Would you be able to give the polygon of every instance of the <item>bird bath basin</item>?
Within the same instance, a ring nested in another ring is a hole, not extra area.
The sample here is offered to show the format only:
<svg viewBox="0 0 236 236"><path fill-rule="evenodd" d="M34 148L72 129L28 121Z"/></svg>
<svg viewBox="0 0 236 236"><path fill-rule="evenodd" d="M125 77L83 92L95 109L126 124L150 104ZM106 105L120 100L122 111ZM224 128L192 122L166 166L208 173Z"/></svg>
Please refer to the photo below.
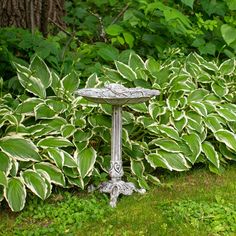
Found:
<svg viewBox="0 0 236 236"><path fill-rule="evenodd" d="M100 185L99 188L101 192L110 193L110 205L115 208L117 199L120 194L127 195L131 195L135 191L141 193L145 193L145 189L140 189L136 188L134 184L129 182L125 182L121 180L123 175L122 156L122 106L126 104L132 104L141 103L149 100L151 97L159 95L159 91L141 88L127 88L122 85L113 83L107 85L103 88L88 88L80 89L76 91L76 95L81 96L90 101L101 104L108 104L112 105L112 121L111 144L111 158L109 174L111 178L110 182L105 182Z"/></svg>

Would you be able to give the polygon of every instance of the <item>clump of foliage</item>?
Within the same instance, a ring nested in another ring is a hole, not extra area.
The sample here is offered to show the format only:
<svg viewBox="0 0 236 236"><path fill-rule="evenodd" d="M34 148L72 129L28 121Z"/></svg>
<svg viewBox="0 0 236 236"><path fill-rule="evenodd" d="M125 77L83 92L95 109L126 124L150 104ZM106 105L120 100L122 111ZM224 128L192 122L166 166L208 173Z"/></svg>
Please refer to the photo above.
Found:
<svg viewBox="0 0 236 236"><path fill-rule="evenodd" d="M203 163L209 166L211 171L219 173L227 160L235 160L236 145L235 128L236 113L235 98L235 59L230 59L220 64L213 61L207 61L197 54L190 54L189 56L171 60L157 61L152 58L144 61L136 54L131 53L127 64L120 61L115 62L115 70L104 66L104 74L99 77L95 74L91 75L83 86L88 87L102 86L108 82L121 83L128 87L139 86L160 89L161 95L147 103L126 106L123 113L123 129L124 151L123 156L126 178L144 188L148 188L149 183L157 184L159 180L155 177L155 169L161 167L169 170L182 171L188 170L196 163ZM6 199L13 212L22 210L25 204L27 188L42 199L48 198L52 189L52 184L67 187L77 186L83 189L90 182L96 183L107 179L110 159L110 147L111 107L107 105L99 105L88 102L80 97L75 98L74 93L79 86L80 80L77 74L73 72L60 79L56 73L50 70L39 57L35 56L28 67L14 62L17 73L17 78L25 92L15 97L8 93L1 93L0 122L1 127L0 150L1 163L0 170L0 200Z"/></svg>

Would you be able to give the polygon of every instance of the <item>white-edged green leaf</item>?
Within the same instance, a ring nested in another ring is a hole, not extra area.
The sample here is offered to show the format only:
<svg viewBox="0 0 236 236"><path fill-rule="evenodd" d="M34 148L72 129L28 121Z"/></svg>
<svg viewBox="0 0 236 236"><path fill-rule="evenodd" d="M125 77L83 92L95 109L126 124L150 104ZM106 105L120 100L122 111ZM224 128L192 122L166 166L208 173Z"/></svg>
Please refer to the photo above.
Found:
<svg viewBox="0 0 236 236"><path fill-rule="evenodd" d="M61 137L56 137L50 136L40 140L37 144L37 146L44 147L42 148L53 147L62 147L73 146L73 145L68 139Z"/></svg>
<svg viewBox="0 0 236 236"><path fill-rule="evenodd" d="M99 80L99 79L96 73L93 73L93 74L89 76L89 77L86 81L85 89L86 88L94 88L98 87L101 83Z"/></svg>
<svg viewBox="0 0 236 236"><path fill-rule="evenodd" d="M4 172L0 170L0 186L2 186L6 187L8 183L8 182L5 172Z"/></svg>
<svg viewBox="0 0 236 236"><path fill-rule="evenodd" d="M47 151L50 158L51 159L55 162L56 166L60 168L61 169L63 168L64 164L64 155L63 151L57 148L48 148Z"/></svg>
<svg viewBox="0 0 236 236"><path fill-rule="evenodd" d="M205 118L205 123L208 129L209 128L213 133L216 132L218 130L223 129L223 127L220 122L217 118L216 116L209 116Z"/></svg>
<svg viewBox="0 0 236 236"><path fill-rule="evenodd" d="M178 143L173 140L167 138L164 138L160 139L155 139L150 142L153 144L154 144L164 150L172 153L176 153L181 152L181 150L178 144Z"/></svg>
<svg viewBox="0 0 236 236"><path fill-rule="evenodd" d="M135 71L138 68L145 68L145 65L141 57L138 55L134 53L130 53L128 65Z"/></svg>
<svg viewBox="0 0 236 236"><path fill-rule="evenodd" d="M24 73L18 72L18 78L21 84L28 92L32 93L37 96L41 98L45 98L46 96L46 90L44 86L40 80L40 79L37 78L30 75Z"/></svg>
<svg viewBox="0 0 236 236"><path fill-rule="evenodd" d="M127 65L119 61L115 61L115 65L117 69L118 73L119 72L122 77L130 81L133 81L137 79L137 76L135 72Z"/></svg>
<svg viewBox="0 0 236 236"><path fill-rule="evenodd" d="M52 186L50 177L47 172L41 169L36 169L38 170L34 170L44 179L45 184L47 185L47 189L46 198L48 198L51 194L52 190Z"/></svg>
<svg viewBox="0 0 236 236"><path fill-rule="evenodd" d="M132 110L143 113L148 113L148 109L146 104L144 103L140 103L136 104L129 105L129 106Z"/></svg>
<svg viewBox="0 0 236 236"><path fill-rule="evenodd" d="M180 139L178 131L173 128L173 127L162 124L163 125L158 125L158 128L162 134L164 134L170 138L175 139L173 140L179 141Z"/></svg>
<svg viewBox="0 0 236 236"><path fill-rule="evenodd" d="M145 170L145 168L143 162L138 160L130 159L131 165L131 170L133 174L140 178L143 178L143 174Z"/></svg>
<svg viewBox="0 0 236 236"><path fill-rule="evenodd" d="M14 158L12 158L12 167L10 171L10 175L13 177L17 176L19 169L19 163L21 163Z"/></svg>
<svg viewBox="0 0 236 236"><path fill-rule="evenodd" d="M216 95L219 97L222 97L226 95L226 93L227 95L229 91L227 86L225 85L226 86L222 85L219 85L217 82L213 82L211 85L212 90L215 94Z"/></svg>
<svg viewBox="0 0 236 236"><path fill-rule="evenodd" d="M40 161L42 160L39 154L38 155L38 150L31 140L25 139L21 137L13 136L7 136L5 137L0 139L0 146L1 150L10 156L16 158L17 160L24 161L31 161L29 160L36 161Z"/></svg>
<svg viewBox="0 0 236 236"><path fill-rule="evenodd" d="M214 164L218 169L220 165L219 156L214 147L210 142L206 141L202 143L202 150L209 161L213 164Z"/></svg>
<svg viewBox="0 0 236 236"><path fill-rule="evenodd" d="M24 101L20 104L18 106L16 109L16 112L21 114L25 113L28 114L32 114L33 116L35 106L39 105L38 104L43 102L43 100L38 98L28 98L28 99Z"/></svg>
<svg viewBox="0 0 236 236"><path fill-rule="evenodd" d="M206 117L208 112L207 111L207 110L204 104L199 102L191 102L190 105L190 107L202 116Z"/></svg>
<svg viewBox="0 0 236 236"><path fill-rule="evenodd" d="M165 114L167 108L163 106L159 106L158 104L154 103L150 103L148 108L149 110L149 112L152 118L155 119L159 116Z"/></svg>
<svg viewBox="0 0 236 236"><path fill-rule="evenodd" d="M5 189L5 198L8 203L8 204L11 209L11 210L15 212L20 211L24 208L26 197L26 191L25 186L20 178L10 178L7 186Z"/></svg>
<svg viewBox="0 0 236 236"><path fill-rule="evenodd" d="M214 135L219 142L223 142L226 146L235 151L236 151L236 138L235 134L227 130L223 129L219 130L214 133Z"/></svg>
<svg viewBox="0 0 236 236"><path fill-rule="evenodd" d="M180 100L173 99L175 100L168 98L167 97L166 103L169 110L171 111L175 110L178 106L180 102L178 101Z"/></svg>
<svg viewBox="0 0 236 236"><path fill-rule="evenodd" d="M189 95L187 99L188 99L188 102L199 102L203 100L205 96L209 94L209 91L208 91L204 89L197 89L193 91L189 94Z"/></svg>
<svg viewBox="0 0 236 236"><path fill-rule="evenodd" d="M74 125L70 124L65 124L67 125L63 125L61 128L61 135L66 138L70 137L71 136L76 132L76 127L75 129Z"/></svg>
<svg viewBox="0 0 236 236"><path fill-rule="evenodd" d="M84 189L84 182L82 178L80 177L75 178L69 177L67 175L68 182L73 186L77 186L81 188L82 189Z"/></svg>
<svg viewBox="0 0 236 236"><path fill-rule="evenodd" d="M91 147L89 148L87 148L80 152L76 154L76 158L78 162L79 170L81 177L83 178L89 174L92 170L94 166L96 159L96 155L97 157L96 151Z"/></svg>
<svg viewBox="0 0 236 236"><path fill-rule="evenodd" d="M48 187L46 183L45 184L45 179L38 173L32 170L26 170L22 172L21 175L24 180L24 182L29 189L40 198L44 200L47 196Z"/></svg>
<svg viewBox="0 0 236 236"><path fill-rule="evenodd" d="M233 58L229 59L225 61L220 65L219 69L219 73L223 75L229 75L233 73L235 69L235 60L236 59Z"/></svg>
<svg viewBox="0 0 236 236"><path fill-rule="evenodd" d="M192 155L188 156L188 158L193 165L197 159L198 158L200 154L202 149L201 146L201 141L200 137L196 134L194 133L190 133L192 134L186 134L182 136L182 138L186 143L192 152Z"/></svg>
<svg viewBox="0 0 236 236"><path fill-rule="evenodd" d="M37 56L35 56L32 60L30 65L30 69L32 73L33 76L39 79L40 79L41 83L43 84L44 88L48 88L51 84L52 82L52 78L51 73L47 66L41 58Z"/></svg>
<svg viewBox="0 0 236 236"><path fill-rule="evenodd" d="M53 184L59 185L64 187L65 185L65 178L63 174L60 169L59 170L56 166L46 162L39 162L41 163L37 163L34 165L34 169L38 172L38 170L42 170L46 172L49 176L50 178L50 182L55 183Z"/></svg>
<svg viewBox="0 0 236 236"><path fill-rule="evenodd" d="M6 175L8 175L12 166L11 158L3 152L0 151L0 171L2 171L6 173Z"/></svg>
<svg viewBox="0 0 236 236"><path fill-rule="evenodd" d="M73 72L70 73L65 76L61 81L62 85L66 92L70 94L71 96L71 92L72 93L78 88L80 81L77 73L73 71Z"/></svg>
<svg viewBox="0 0 236 236"><path fill-rule="evenodd" d="M51 109L48 105L44 103L42 103L38 104L34 109L35 117L37 119L51 119L55 117L57 115L55 111Z"/></svg>
<svg viewBox="0 0 236 236"><path fill-rule="evenodd" d="M233 111L226 108L220 108L216 110L218 114L226 120L229 121L236 121L236 115Z"/></svg>

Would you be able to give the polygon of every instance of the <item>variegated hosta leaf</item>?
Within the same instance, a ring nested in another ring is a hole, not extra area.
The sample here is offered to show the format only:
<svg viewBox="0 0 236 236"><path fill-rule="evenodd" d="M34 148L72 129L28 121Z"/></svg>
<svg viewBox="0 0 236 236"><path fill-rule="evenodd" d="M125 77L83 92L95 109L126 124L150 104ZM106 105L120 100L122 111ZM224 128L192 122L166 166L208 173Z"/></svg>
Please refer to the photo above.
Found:
<svg viewBox="0 0 236 236"><path fill-rule="evenodd" d="M42 170L46 172L49 176L50 178L50 182L64 187L65 185L65 178L63 174L60 169L59 169L55 166L49 163L45 162L41 162L34 165L34 169L38 172L38 170Z"/></svg>
<svg viewBox="0 0 236 236"><path fill-rule="evenodd" d="M204 153L208 160L218 168L219 168L220 165L219 156L214 147L210 142L206 141L202 143L202 149Z"/></svg>
<svg viewBox="0 0 236 236"><path fill-rule="evenodd" d="M78 164L81 177L83 178L89 174L93 169L96 159L97 154L95 150L92 148L87 148L82 151L83 152L75 153L75 154Z"/></svg>
<svg viewBox="0 0 236 236"><path fill-rule="evenodd" d="M229 59L225 61L220 65L219 69L219 73L222 75L229 75L233 73L235 69L235 59L233 58L231 59Z"/></svg>
<svg viewBox="0 0 236 236"><path fill-rule="evenodd" d="M211 85L212 91L219 97L224 97L227 93L228 95L229 90L227 86L224 84L221 85L217 82L213 82Z"/></svg>
<svg viewBox="0 0 236 236"><path fill-rule="evenodd" d="M61 128L61 135L66 138L70 137L71 136L76 132L76 127L75 129L74 125L70 124L65 124L67 125L63 125Z"/></svg>
<svg viewBox="0 0 236 236"><path fill-rule="evenodd" d="M24 101L20 104L18 106L16 109L16 112L22 114L26 113L28 115L33 115L34 113L34 108L39 104L43 102L43 100L38 98L36 98L32 97L34 98L29 98Z"/></svg>
<svg viewBox="0 0 236 236"><path fill-rule="evenodd" d="M13 177L17 176L19 169L19 163L21 163L14 158L12 158L12 166L10 171L10 175Z"/></svg>
<svg viewBox="0 0 236 236"><path fill-rule="evenodd" d="M50 136L52 137L47 137L45 138L40 140L37 144L37 146L44 148L53 147L62 147L73 146L73 145L68 139L61 137L56 137Z"/></svg>
<svg viewBox="0 0 236 236"><path fill-rule="evenodd" d="M52 186L51 181L49 174L45 171L41 169L37 169L36 172L43 178L46 185L47 185L47 189L46 198L48 198L51 194L52 190Z"/></svg>
<svg viewBox="0 0 236 236"><path fill-rule="evenodd" d="M199 114L202 116L206 117L208 112L207 111L207 110L204 104L199 102L191 102L190 105L190 107L194 110Z"/></svg>
<svg viewBox="0 0 236 236"><path fill-rule="evenodd" d="M16 178L11 178L9 179L7 187L5 189L5 193L4 193L6 201L8 202L8 204L12 211L16 211L14 212L20 211L24 208L26 197L26 191L25 186L21 178L18 178L14 177Z"/></svg>
<svg viewBox="0 0 236 236"><path fill-rule="evenodd" d="M47 66L41 58L37 56L35 56L32 60L29 68L32 72L32 75L40 80L44 87L44 88L48 88L51 84L52 82L52 78L51 73Z"/></svg>
<svg viewBox="0 0 236 236"><path fill-rule="evenodd" d="M146 159L153 168L160 167L168 169L172 171L173 170L180 171L184 171L189 169L189 167L185 159L182 154L178 153L171 153L163 151L159 151L158 153L152 153L145 157Z"/></svg>
<svg viewBox="0 0 236 236"><path fill-rule="evenodd" d="M81 188L82 189L84 189L85 186L83 185L85 185L83 179L80 177L75 178L69 177L67 175L67 179L69 183L73 186L77 186Z"/></svg>
<svg viewBox="0 0 236 236"><path fill-rule="evenodd" d="M227 159L236 161L236 153L234 153L230 150L229 149L225 144L221 143L220 142L219 149L220 153L224 156L223 157Z"/></svg>
<svg viewBox="0 0 236 236"><path fill-rule="evenodd" d="M8 137L1 138L0 141L0 146L1 150L10 156L18 160L23 161L28 161L32 160L33 161L37 161L37 162L42 160L39 154L38 155L38 150L31 140L25 139L21 137L15 136L6 136Z"/></svg>
<svg viewBox="0 0 236 236"><path fill-rule="evenodd" d="M78 88L80 81L77 73L73 71L72 72L66 75L61 81L62 86L66 92L66 93L68 93L66 94L71 96L74 91Z"/></svg>
<svg viewBox="0 0 236 236"><path fill-rule="evenodd" d="M0 186L6 187L8 183L8 182L5 172L4 172L0 170Z"/></svg>
<svg viewBox="0 0 236 236"><path fill-rule="evenodd" d="M179 134L173 127L165 125L161 124L163 125L158 125L158 128L160 132L168 137L173 139L177 141L181 140L179 136Z"/></svg>
<svg viewBox="0 0 236 236"><path fill-rule="evenodd" d="M226 108L219 108L218 110L217 108L217 113L226 120L229 121L236 121L236 114L232 111Z"/></svg>
<svg viewBox="0 0 236 236"><path fill-rule="evenodd" d="M129 81L135 81L137 79L137 75L136 74L132 68L125 64L121 62L117 61L115 61L115 65L117 70L121 76Z"/></svg>
<svg viewBox="0 0 236 236"><path fill-rule="evenodd" d="M101 81L99 81L99 79L96 73L93 73L93 74L89 76L89 77L86 81L85 89L86 88L94 88L98 87L101 83Z"/></svg>
<svg viewBox="0 0 236 236"><path fill-rule="evenodd" d="M145 68L145 64L140 56L134 53L130 53L129 58L128 64L134 71L138 68L143 68L143 69Z"/></svg>
<svg viewBox="0 0 236 236"><path fill-rule="evenodd" d="M188 102L198 102L202 101L207 94L209 94L209 91L208 91L204 89L195 89L197 90L192 91L189 95L187 99L188 99Z"/></svg>
<svg viewBox="0 0 236 236"><path fill-rule="evenodd" d="M204 120L207 127L208 128L214 133L215 132L218 130L223 129L223 127L220 122L217 118L216 116L211 116L211 115L207 117L206 116L205 120Z"/></svg>
<svg viewBox="0 0 236 236"><path fill-rule="evenodd" d="M57 113L53 110L46 104L45 103L41 103L39 104L34 108L35 118L38 119L51 119L57 115Z"/></svg>
<svg viewBox="0 0 236 236"><path fill-rule="evenodd" d="M140 178L143 178L143 176L145 169L143 162L141 161L131 159L130 162L131 160L131 170L133 174Z"/></svg>
<svg viewBox="0 0 236 236"><path fill-rule="evenodd" d="M181 152L181 149L177 142L176 142L173 140L167 138L163 138L161 139L155 139L151 141L151 144L154 144L159 147L163 150L170 152L177 153Z"/></svg>
<svg viewBox="0 0 236 236"><path fill-rule="evenodd" d="M29 189L40 198L44 200L47 196L48 187L46 183L44 178L38 173L32 170L27 170L23 172L22 171L21 175L24 180L24 182Z"/></svg>
<svg viewBox="0 0 236 236"><path fill-rule="evenodd" d="M133 110L139 112L144 113L148 113L148 109L145 103L141 103L137 104L133 104L128 106L129 107Z"/></svg>
<svg viewBox="0 0 236 236"><path fill-rule="evenodd" d="M226 146L235 151L236 151L236 138L235 134L227 130L223 129L219 130L214 133L215 138L220 142L223 142Z"/></svg>
<svg viewBox="0 0 236 236"><path fill-rule="evenodd" d="M156 103L150 103L148 108L149 110L149 112L151 116L154 120L159 116L165 114L167 108L163 106L160 106Z"/></svg>
<svg viewBox="0 0 236 236"><path fill-rule="evenodd" d="M3 152L0 151L0 171L2 171L7 175L8 175L12 167L12 162L10 157Z"/></svg>
<svg viewBox="0 0 236 236"><path fill-rule="evenodd" d="M194 133L190 133L192 134L186 134L182 136L182 138L186 143L189 147L192 152L192 155L186 156L191 163L194 164L197 159L198 158L200 154L202 149L201 146L201 141L200 137L196 134Z"/></svg>

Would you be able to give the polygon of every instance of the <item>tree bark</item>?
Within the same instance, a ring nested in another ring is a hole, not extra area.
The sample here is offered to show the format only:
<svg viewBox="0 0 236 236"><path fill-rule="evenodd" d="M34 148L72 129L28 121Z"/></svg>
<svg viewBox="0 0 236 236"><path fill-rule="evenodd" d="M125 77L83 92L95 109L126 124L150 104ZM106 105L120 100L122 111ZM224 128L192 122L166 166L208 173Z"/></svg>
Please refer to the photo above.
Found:
<svg viewBox="0 0 236 236"><path fill-rule="evenodd" d="M0 27L7 27L11 26L20 27L26 29L30 29L33 33L36 27L42 32L45 37L48 33L48 25L50 21L54 22L61 27L65 27L65 24L62 19L65 14L64 4L65 0L0 0Z"/></svg>

